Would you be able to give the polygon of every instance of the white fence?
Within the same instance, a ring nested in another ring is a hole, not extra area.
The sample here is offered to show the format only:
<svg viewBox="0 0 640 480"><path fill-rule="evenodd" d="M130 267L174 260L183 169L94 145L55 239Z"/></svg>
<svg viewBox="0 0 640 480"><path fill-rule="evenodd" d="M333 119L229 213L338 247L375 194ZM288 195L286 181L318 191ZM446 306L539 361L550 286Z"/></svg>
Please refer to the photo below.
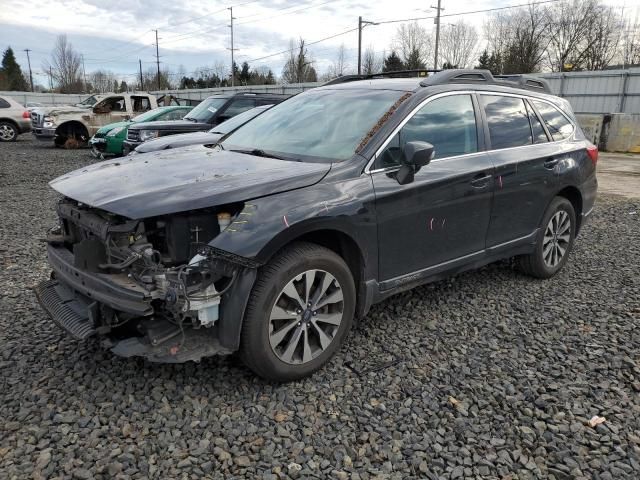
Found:
<svg viewBox="0 0 640 480"><path fill-rule="evenodd" d="M635 69L585 72L551 73L537 74L549 82L554 93L568 99L576 113L640 113L640 67ZM321 85L321 83L300 83L302 84L246 86L201 89L169 90L150 92L157 95L172 94L181 98L188 98L194 100L201 100L213 94L240 91L283 93L295 94ZM20 103L37 102L47 105L77 104L89 95L83 94L59 94L22 92L0 92L0 96L10 96Z"/></svg>

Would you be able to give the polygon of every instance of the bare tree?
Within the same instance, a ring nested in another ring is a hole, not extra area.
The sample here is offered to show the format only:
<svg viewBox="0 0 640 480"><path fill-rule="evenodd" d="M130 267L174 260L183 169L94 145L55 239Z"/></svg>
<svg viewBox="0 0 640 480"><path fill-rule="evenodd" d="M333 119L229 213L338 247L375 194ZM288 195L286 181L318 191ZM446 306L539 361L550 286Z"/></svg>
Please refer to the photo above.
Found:
<svg viewBox="0 0 640 480"><path fill-rule="evenodd" d="M111 92L116 78L113 72L102 70L97 70L89 74L89 81L92 88L92 92L100 93L104 93Z"/></svg>
<svg viewBox="0 0 640 480"><path fill-rule="evenodd" d="M633 24L628 20L623 31L624 32L623 39L620 46L620 55L623 67L634 65L640 65L640 24Z"/></svg>
<svg viewBox="0 0 640 480"><path fill-rule="evenodd" d="M492 55L493 60L498 64L494 66L498 73L529 73L538 71L542 65L549 41L549 16L544 8L536 5L530 4L524 8L513 11L495 13L489 17L485 25L485 32Z"/></svg>
<svg viewBox="0 0 640 480"><path fill-rule="evenodd" d="M583 66L588 70L602 70L609 66L618 52L618 47L621 42L621 35L624 29L624 25L621 17L614 11L613 7L598 4L597 9L598 12L594 19L594 22L586 35L584 40L585 44L583 58Z"/></svg>
<svg viewBox="0 0 640 480"><path fill-rule="evenodd" d="M313 61L310 57L306 48L304 40L301 38L297 47L293 38L290 42L290 49L285 59L285 64L282 73L282 79L283 83L296 83L313 82L317 81L317 74L313 65Z"/></svg>
<svg viewBox="0 0 640 480"><path fill-rule="evenodd" d="M407 69L425 68L431 56L432 48L428 31L416 21L407 23L404 23L399 26L393 39L392 46L392 50L398 52Z"/></svg>
<svg viewBox="0 0 640 480"><path fill-rule="evenodd" d="M336 58L332 64L329 68L327 73L329 78L336 78L344 75L348 67L345 60L345 46L343 42L338 49L337 53Z"/></svg>
<svg viewBox="0 0 640 480"><path fill-rule="evenodd" d="M51 63L45 62L42 67L46 71L51 71L53 77L56 82L61 93L78 93L82 91L83 83L81 73L81 56L73 49L72 45L67 39L66 35L59 35L56 39L51 56Z"/></svg>
<svg viewBox="0 0 640 480"><path fill-rule="evenodd" d="M597 23L597 17L599 10L599 0L573 0L565 2L559 2L549 8L550 22L548 57L550 65L554 70L563 71L579 68L585 60L586 49L585 40L594 23Z"/></svg>
<svg viewBox="0 0 640 480"><path fill-rule="evenodd" d="M455 24L447 26L442 29L440 36L440 53L444 62L456 68L466 68L471 64L477 53L477 47L479 39L478 33L475 27L461 20Z"/></svg>
<svg viewBox="0 0 640 480"><path fill-rule="evenodd" d="M372 46L366 48L363 54L362 61L362 73L368 75L378 73L382 71L383 61L384 55L382 58L377 56Z"/></svg>

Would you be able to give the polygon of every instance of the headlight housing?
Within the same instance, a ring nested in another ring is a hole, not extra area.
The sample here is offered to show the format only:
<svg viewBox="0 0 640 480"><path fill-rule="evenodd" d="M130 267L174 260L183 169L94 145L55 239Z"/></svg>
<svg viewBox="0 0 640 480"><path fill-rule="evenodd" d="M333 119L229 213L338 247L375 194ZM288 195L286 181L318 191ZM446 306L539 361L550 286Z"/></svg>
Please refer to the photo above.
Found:
<svg viewBox="0 0 640 480"><path fill-rule="evenodd" d="M55 126L55 121L53 117L49 116L44 116L43 119L43 127L48 128Z"/></svg>
<svg viewBox="0 0 640 480"><path fill-rule="evenodd" d="M113 137L117 135L124 130L125 127L117 127L112 129L107 133L106 137Z"/></svg>
<svg viewBox="0 0 640 480"><path fill-rule="evenodd" d="M144 142L145 141L158 137L159 132L156 130L141 130L140 133L140 140Z"/></svg>

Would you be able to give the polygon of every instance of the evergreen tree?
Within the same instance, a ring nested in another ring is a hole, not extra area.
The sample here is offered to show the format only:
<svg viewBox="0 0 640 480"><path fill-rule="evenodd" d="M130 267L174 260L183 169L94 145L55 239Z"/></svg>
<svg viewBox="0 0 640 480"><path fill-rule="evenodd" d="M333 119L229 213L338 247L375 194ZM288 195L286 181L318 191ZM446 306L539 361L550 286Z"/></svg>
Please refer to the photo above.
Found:
<svg viewBox="0 0 640 480"><path fill-rule="evenodd" d="M442 65L442 69L445 70L450 69L454 69L458 68L457 66L452 64L448 62L446 62Z"/></svg>
<svg viewBox="0 0 640 480"><path fill-rule="evenodd" d="M395 51L392 51L390 55L384 59L383 72L390 72L397 71L405 69L405 65Z"/></svg>
<svg viewBox="0 0 640 480"><path fill-rule="evenodd" d="M274 75L271 69L269 69L265 82L268 85L273 85L276 83Z"/></svg>
<svg viewBox="0 0 640 480"><path fill-rule="evenodd" d="M29 88L20 67L15 58L14 52L10 46L3 52L2 63L2 67L0 70L0 89L14 91L28 91Z"/></svg>
<svg viewBox="0 0 640 480"><path fill-rule="evenodd" d="M407 70L414 70L427 68L426 67L422 59L421 52L417 48L413 48L410 52L406 59L404 66Z"/></svg>
<svg viewBox="0 0 640 480"><path fill-rule="evenodd" d="M478 64L476 68L477 69L490 69L490 56L487 49L485 49L481 55L478 60Z"/></svg>
<svg viewBox="0 0 640 480"><path fill-rule="evenodd" d="M245 85L249 83L250 77L250 69L248 64L245 60L242 65L241 70L238 77L241 83Z"/></svg>
<svg viewBox="0 0 640 480"><path fill-rule="evenodd" d="M128 86L127 84L123 79L120 84L119 89L118 91L122 93L128 91Z"/></svg>

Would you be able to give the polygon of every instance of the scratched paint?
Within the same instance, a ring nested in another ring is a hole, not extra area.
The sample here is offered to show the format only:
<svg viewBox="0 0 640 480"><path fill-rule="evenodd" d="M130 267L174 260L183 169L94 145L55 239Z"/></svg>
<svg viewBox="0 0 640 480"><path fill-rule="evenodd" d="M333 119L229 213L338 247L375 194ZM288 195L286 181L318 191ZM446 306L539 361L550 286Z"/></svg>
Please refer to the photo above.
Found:
<svg viewBox="0 0 640 480"><path fill-rule="evenodd" d="M285 214L284 216L283 214L283 221L287 228L289 228L289 224L288 221Z"/></svg>
<svg viewBox="0 0 640 480"><path fill-rule="evenodd" d="M502 190L503 186L502 177L501 175L498 178L499 186Z"/></svg>

